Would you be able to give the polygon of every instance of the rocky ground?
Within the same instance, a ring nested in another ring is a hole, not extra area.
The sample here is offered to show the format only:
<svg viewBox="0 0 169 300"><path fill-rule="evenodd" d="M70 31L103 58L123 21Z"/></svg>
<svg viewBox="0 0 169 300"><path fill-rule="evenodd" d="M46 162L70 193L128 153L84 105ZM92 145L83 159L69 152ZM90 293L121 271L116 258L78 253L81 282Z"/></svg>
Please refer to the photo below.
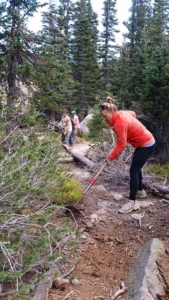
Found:
<svg viewBox="0 0 169 300"><path fill-rule="evenodd" d="M116 293L119 289L121 284L126 286L137 254L141 247L151 239L156 238L160 239L164 244L167 255L169 247L169 204L163 201L161 197L154 196L148 192L147 199L141 200L142 206L137 213L143 217L139 220L133 217L133 212L123 215L118 213L118 210L124 202L124 198L129 192L126 185L118 185L110 181L106 182L101 175L93 187L81 198L76 207L81 213L73 212L72 226L78 226L79 230L83 233L80 238L78 247L74 251L71 257L68 258L68 265L70 270L73 265L73 271L66 277L72 282L58 288L54 287L49 291L48 300L110 300L115 299ZM76 180L81 183L84 189L87 187L93 175L86 169L74 162L71 162L73 175ZM168 255L160 264L160 269L167 285L169 286L169 266ZM77 144L77 149L85 154L88 146L85 144ZM169 293L167 290L165 296L159 296L158 300L165 300L169 299ZM126 299L126 291L117 298L120 299ZM145 207L145 201L149 204Z"/></svg>

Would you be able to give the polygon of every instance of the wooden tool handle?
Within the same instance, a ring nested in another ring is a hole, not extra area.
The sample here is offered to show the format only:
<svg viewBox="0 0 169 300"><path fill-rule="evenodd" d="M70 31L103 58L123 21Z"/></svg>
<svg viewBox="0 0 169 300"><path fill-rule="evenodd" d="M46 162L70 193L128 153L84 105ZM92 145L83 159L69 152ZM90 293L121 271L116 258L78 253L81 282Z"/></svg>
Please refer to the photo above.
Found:
<svg viewBox="0 0 169 300"><path fill-rule="evenodd" d="M109 163L105 162L104 164L98 172L93 179L96 180L98 177L102 172L107 165Z"/></svg>

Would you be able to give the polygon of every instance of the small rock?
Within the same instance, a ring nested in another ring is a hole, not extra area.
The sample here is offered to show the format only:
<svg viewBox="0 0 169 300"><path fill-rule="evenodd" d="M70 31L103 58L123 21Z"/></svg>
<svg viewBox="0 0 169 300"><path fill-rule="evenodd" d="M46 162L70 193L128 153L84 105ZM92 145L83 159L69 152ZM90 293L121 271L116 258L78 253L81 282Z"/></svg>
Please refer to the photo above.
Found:
<svg viewBox="0 0 169 300"><path fill-rule="evenodd" d="M98 193L103 195L107 193L107 189L102 185L96 185L95 187L95 191L99 192Z"/></svg>
<svg viewBox="0 0 169 300"><path fill-rule="evenodd" d="M131 217L137 220L139 220L143 218L144 216L144 212L141 214L137 213L131 214Z"/></svg>
<svg viewBox="0 0 169 300"><path fill-rule="evenodd" d="M114 193L113 198L114 196L114 199L118 201L122 199L124 197L122 195L118 193Z"/></svg>
<svg viewBox="0 0 169 300"><path fill-rule="evenodd" d="M81 237L81 239L87 239L87 237L84 233Z"/></svg>
<svg viewBox="0 0 169 300"><path fill-rule="evenodd" d="M84 228L80 228L79 230L80 232L84 232Z"/></svg>
<svg viewBox="0 0 169 300"><path fill-rule="evenodd" d="M65 286L67 284L71 283L70 282L68 279L60 278L61 277L58 278L53 281L53 285L54 285L56 289L62 289L64 285Z"/></svg>
<svg viewBox="0 0 169 300"><path fill-rule="evenodd" d="M123 195L120 194L112 191L108 193L107 192L107 196L112 197L117 201L118 201L124 198Z"/></svg>
<svg viewBox="0 0 169 300"><path fill-rule="evenodd" d="M91 213L90 218L92 224L98 221L98 217L97 214L92 214Z"/></svg>
<svg viewBox="0 0 169 300"><path fill-rule="evenodd" d="M93 224L91 222L87 222L86 224L86 228L90 229L93 228Z"/></svg>
<svg viewBox="0 0 169 300"><path fill-rule="evenodd" d="M149 205L153 205L154 204L150 201L139 201L137 200L140 206L141 207L145 208L151 206Z"/></svg>
<svg viewBox="0 0 169 300"><path fill-rule="evenodd" d="M77 279L75 278L70 282L75 285L79 285L80 283L81 282Z"/></svg>
<svg viewBox="0 0 169 300"><path fill-rule="evenodd" d="M91 272L93 273L91 275L94 277L99 278L101 275L99 271L95 270Z"/></svg>
<svg viewBox="0 0 169 300"><path fill-rule="evenodd" d="M106 212L106 208L102 208L98 210L97 211L98 215L105 215L107 211Z"/></svg>

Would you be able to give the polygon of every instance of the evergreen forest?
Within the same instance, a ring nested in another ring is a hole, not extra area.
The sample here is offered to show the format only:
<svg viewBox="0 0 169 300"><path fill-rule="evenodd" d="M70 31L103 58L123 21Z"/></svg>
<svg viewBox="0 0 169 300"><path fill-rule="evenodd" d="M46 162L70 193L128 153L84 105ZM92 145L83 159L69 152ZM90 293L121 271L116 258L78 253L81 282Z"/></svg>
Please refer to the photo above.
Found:
<svg viewBox="0 0 169 300"><path fill-rule="evenodd" d="M0 67L1 87L6 88L8 113L13 116L17 114L16 105L18 98L24 103L19 86L18 81L29 87L31 82L36 88L31 103L37 111L57 116L65 106L68 110L74 107L82 120L95 105L104 100L107 95L113 96L117 101L119 109L133 109L140 115L141 121L154 133L157 143L157 151L167 158L168 152L168 129L169 107L168 95L169 85L169 27L169 1L163 0L146 0L142 1L132 0L129 19L124 22L127 30L121 47L116 42L115 35L118 31L117 27L118 23L116 6L117 0L103 0L102 17L102 32L99 31L99 22L97 14L93 10L90 0L73 1L69 0L61 0L56 4L50 3L42 4L35 0L11 0L9 1L1 1L0 8L0 25L1 29L0 36ZM35 34L27 29L27 22L39 8L44 6L42 20L42 30ZM9 132L12 124L8 125ZM1 106L4 103L1 98Z"/></svg>
<svg viewBox="0 0 169 300"><path fill-rule="evenodd" d="M130 10L130 18L124 22L126 31L122 45L117 45L116 36L118 23L116 5L118 0L103 0L101 27L100 31L98 15L94 12L90 0L60 0L55 3L50 1L44 4L36 0L0 0L0 160L0 263L0 284L3 291L3 284L10 281L13 290L11 299L31 299L38 281L42 279L42 275L54 265L60 266L62 261L66 261L65 254L68 248L74 249L79 233L76 228L70 228L68 219L62 224L57 225L49 219L58 206L77 201L82 193L82 188L70 176L70 172L55 164L60 154L59 143L60 135L56 132L47 131L47 125L50 120L60 120L61 114L64 108L76 110L81 122L92 110L96 116L93 125L94 135L101 134L102 126L101 119L98 113L98 106L109 96L114 98L119 109L126 109L135 111L139 120L154 134L156 141L156 156L161 164L168 162L169 158L169 6L169 0L132 0ZM36 33L28 29L28 22L40 8L43 8L42 19L42 29ZM31 280L25 284L25 276L32 274ZM25 88L28 92L26 97L24 92ZM61 243L66 240L68 245Z"/></svg>

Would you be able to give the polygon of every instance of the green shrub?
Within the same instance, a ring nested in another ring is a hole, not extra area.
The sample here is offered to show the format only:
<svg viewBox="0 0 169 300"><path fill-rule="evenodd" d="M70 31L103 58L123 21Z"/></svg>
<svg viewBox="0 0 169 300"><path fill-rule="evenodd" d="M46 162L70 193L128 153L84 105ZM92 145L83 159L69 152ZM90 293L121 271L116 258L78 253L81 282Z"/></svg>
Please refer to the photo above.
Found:
<svg viewBox="0 0 169 300"><path fill-rule="evenodd" d="M30 115L29 113L25 113L27 114L22 115L21 122L22 127L27 127L36 125L36 119L35 115Z"/></svg>
<svg viewBox="0 0 169 300"><path fill-rule="evenodd" d="M49 132L37 125L30 129L19 130L5 137L5 122L0 123L0 132L2 133L1 146L0 193L1 214L0 219L1 226L0 239L4 251L0 251L0 283L9 281L18 286L19 291L10 297L11 300L28 299L37 282L41 275L53 265L53 261L58 260L59 266L66 258L62 251L69 249L71 244L75 245L75 238L76 232L70 225L70 220L66 218L58 225L56 219L50 219L53 212L57 213L59 208L62 210L65 203L75 201L82 195L82 189L80 185L68 176L69 170L58 165L57 160L60 155L60 136L54 132ZM36 278L33 283L28 282L24 285L24 279L27 275L27 281L31 281L30 274Z"/></svg>
<svg viewBox="0 0 169 300"><path fill-rule="evenodd" d="M68 179L64 174L60 174L59 180L57 176L53 171L53 176L52 181L48 181L45 188L44 187L44 192L50 197L53 203L58 204L64 204L77 201L78 199L82 194L82 188L79 183L72 179Z"/></svg>

